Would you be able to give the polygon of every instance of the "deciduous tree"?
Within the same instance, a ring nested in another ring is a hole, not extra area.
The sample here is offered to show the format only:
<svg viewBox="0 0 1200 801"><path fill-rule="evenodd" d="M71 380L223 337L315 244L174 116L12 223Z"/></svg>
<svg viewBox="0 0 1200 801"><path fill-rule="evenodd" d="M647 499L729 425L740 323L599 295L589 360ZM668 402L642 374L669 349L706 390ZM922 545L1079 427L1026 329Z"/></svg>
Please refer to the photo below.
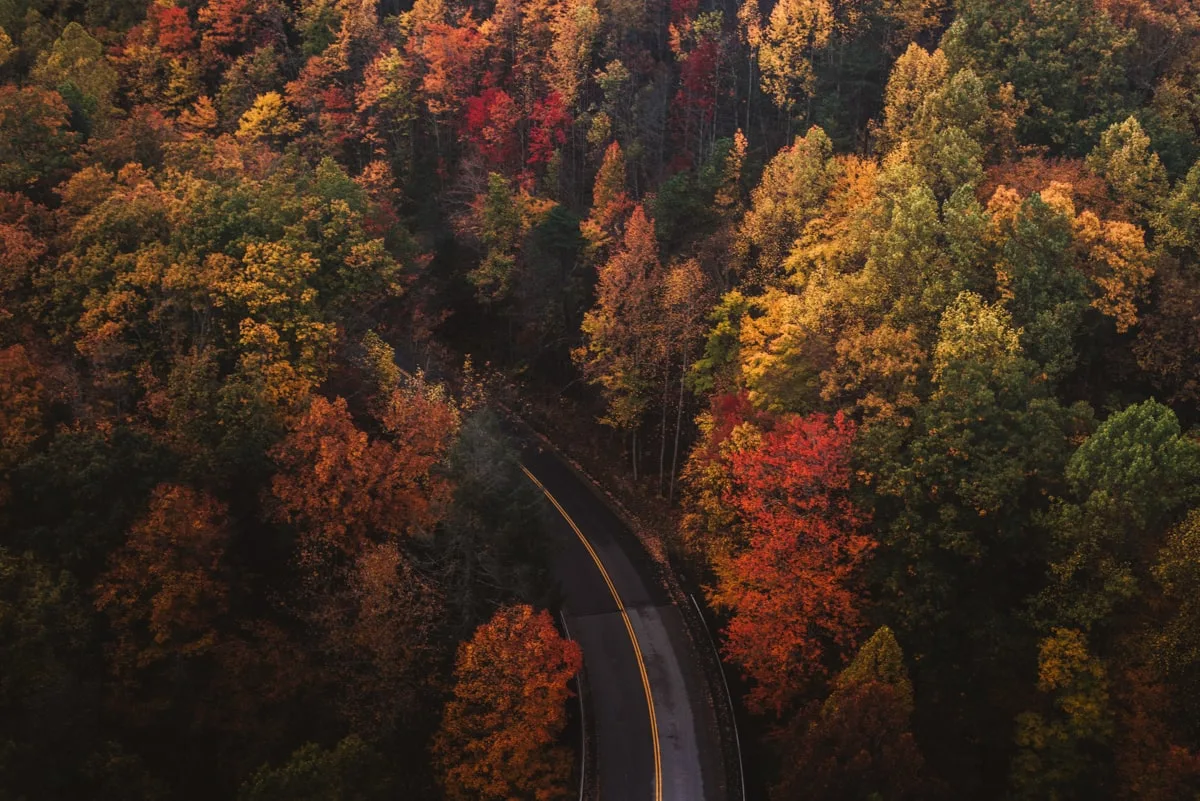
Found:
<svg viewBox="0 0 1200 801"><path fill-rule="evenodd" d="M1152 400L1131 406L1109 417L1073 454L1064 471L1072 494L1054 504L1048 520L1056 547L1051 569L1052 581L1043 598L1051 622L1089 631L1142 593L1145 578L1136 568L1139 553L1162 536L1165 527L1188 505L1200 499L1200 444L1183 435L1175 413Z"/></svg>
<svg viewBox="0 0 1200 801"><path fill-rule="evenodd" d="M855 426L843 416L787 417L763 435L760 444L734 452L730 458L731 481L721 501L739 516L748 533L748 545L724 564L716 565L717 581L709 596L718 608L729 610L730 620L725 632L725 651L755 683L748 700L757 711L783 712L810 686L808 682L835 667L854 644L863 619L858 575L875 544L863 530L866 518L847 496L851 480L850 458Z"/></svg>
<svg viewBox="0 0 1200 801"><path fill-rule="evenodd" d="M1016 98L1026 109L1018 121L1018 132L1023 142L1049 146L1056 154L1085 152L1100 132L1125 116L1129 95L1127 58L1136 33L1116 26L1101 5L1087 0L1052 0L1033 4L1007 0L1001 3L972 0L958 3L958 15L941 42L953 68L969 67L995 88L1008 82L1014 86Z"/></svg>
<svg viewBox="0 0 1200 801"><path fill-rule="evenodd" d="M619 236L633 205L626 191L626 162L622 149L616 140L608 145L594 182L592 206L589 215L581 224L581 230L596 258L603 259L608 249Z"/></svg>
<svg viewBox="0 0 1200 801"><path fill-rule="evenodd" d="M780 151L768 162L758 185L751 193L751 205L742 220L734 252L749 261L747 268L756 269L752 280L759 282L779 273L786 257L807 223L819 215L822 202L834 184L839 170L833 158L833 146L827 135L819 127L813 127L803 137L797 136L792 145Z"/></svg>
<svg viewBox="0 0 1200 801"><path fill-rule="evenodd" d="M302 534L300 561L319 564L337 549L353 554L360 553L368 541L381 541L429 531L443 514L450 487L434 470L452 437L457 417L437 395L423 388L395 392L384 414L384 426L397 440L372 439L355 425L342 398L331 402L315 395L307 412L295 424L288 436L271 451L280 470L271 483L276 519L295 526Z"/></svg>
<svg viewBox="0 0 1200 801"><path fill-rule="evenodd" d="M87 131L97 124L103 124L114 111L112 100L118 81L118 75L105 58L102 45L77 22L71 22L64 29L49 51L41 56L32 76L38 82L59 92Z"/></svg>
<svg viewBox="0 0 1200 801"><path fill-rule="evenodd" d="M817 51L824 47L834 34L836 25L834 4L825 0L782 0L773 7L763 34L758 56L763 91L771 97L778 109L790 116L794 115L799 104L809 99L815 89L815 74L812 66Z"/></svg>
<svg viewBox="0 0 1200 801"><path fill-rule="evenodd" d="M884 625L862 645L852 662L834 679L832 692L822 704L796 717L783 735L785 755L783 777L772 791L772 797L785 801L801 797L826 800L855 799L862 801L903 801L927 798L932 786L923 775L924 760L910 730L914 699L902 653L891 630Z"/></svg>
<svg viewBox="0 0 1200 801"><path fill-rule="evenodd" d="M75 136L68 130L69 109L58 93L32 86L19 88L11 84L0 85L0 188L11 191L28 191L36 186L49 187L58 183L70 163Z"/></svg>
<svg viewBox="0 0 1200 801"><path fill-rule="evenodd" d="M562 99L563 104L568 108L574 105L579 97L581 88L589 76L595 42L601 23L601 18L594 0L571 0L560 4L550 24L554 39L549 58L551 66L549 80Z"/></svg>
<svg viewBox="0 0 1200 801"><path fill-rule="evenodd" d="M43 432L43 389L38 371L30 359L25 348L19 344L0 349L0 477L4 476L20 462L30 447ZM0 487L0 505L5 498L2 484Z"/></svg>
<svg viewBox="0 0 1200 801"><path fill-rule="evenodd" d="M266 141L272 143L277 143L288 137L295 135L300 131L300 125L296 121L281 95L276 92L268 92L257 97L251 107L241 116L237 133L238 137L248 142Z"/></svg>
<svg viewBox="0 0 1200 801"><path fill-rule="evenodd" d="M231 533L225 505L205 493L182 485L162 484L153 491L146 513L131 527L125 544L112 555L108 569L95 585L96 608L107 614L117 637L112 668L121 675L133 669L146 667L166 658L189 658L209 652L217 642L222 618L228 610L229 587L224 559Z"/></svg>
<svg viewBox="0 0 1200 801"><path fill-rule="evenodd" d="M1200 511L1193 510L1181 521L1172 527L1157 557L1152 573L1170 605L1170 611L1153 636L1153 662L1185 690L1179 695L1188 711L1197 709L1195 688L1200 687Z"/></svg>
<svg viewBox="0 0 1200 801"><path fill-rule="evenodd" d="M1014 799L1036 799L1063 797L1088 797L1101 791L1112 771L1105 755L1113 734L1113 717L1110 705L1108 674L1104 663L1090 652L1086 637L1075 629L1057 628L1039 644L1037 689L1047 697L1046 712L1025 712L1017 718L1016 740L1019 751L1013 762L1011 784Z"/></svg>
<svg viewBox="0 0 1200 801"><path fill-rule="evenodd" d="M338 574L328 588L320 588L313 598L304 599L312 605L305 618L319 635L317 640L329 690L336 695L338 709L353 731L373 737L406 729L421 706L422 694L433 690L438 652L436 639L445 599L429 578L423 576L397 543L367 544L355 560Z"/></svg>
<svg viewBox="0 0 1200 801"><path fill-rule="evenodd" d="M501 801L517 797L549 801L565 793L570 770L567 752L556 744L566 721L566 700L572 695L566 683L583 667L579 646L559 636L548 613L522 605L502 608L467 641L460 646L456 662L453 698L448 702L433 751L443 767L447 796L455 801Z"/></svg>
<svg viewBox="0 0 1200 801"><path fill-rule="evenodd" d="M572 354L590 380L602 387L609 407L604 422L619 430L634 432L634 475L637 471L636 430L648 405L657 333L655 292L660 281L660 263L654 225L640 204L635 207L625 230L622 245L600 269L595 306L585 315L582 327L586 343Z"/></svg>
<svg viewBox="0 0 1200 801"><path fill-rule="evenodd" d="M359 737L352 734L327 750L314 743L308 743L292 753L286 762L278 767L263 766L242 784L237 795L238 801L330 801L337 799L360 801L382 801L392 797L384 758Z"/></svg>
<svg viewBox="0 0 1200 801"><path fill-rule="evenodd" d="M1159 207L1167 193L1167 175L1159 157L1151 147L1151 141L1136 118L1131 116L1124 121L1111 126L1101 136L1098 144L1087 156L1087 165L1108 183L1116 201L1125 205L1139 222L1146 223Z"/></svg>

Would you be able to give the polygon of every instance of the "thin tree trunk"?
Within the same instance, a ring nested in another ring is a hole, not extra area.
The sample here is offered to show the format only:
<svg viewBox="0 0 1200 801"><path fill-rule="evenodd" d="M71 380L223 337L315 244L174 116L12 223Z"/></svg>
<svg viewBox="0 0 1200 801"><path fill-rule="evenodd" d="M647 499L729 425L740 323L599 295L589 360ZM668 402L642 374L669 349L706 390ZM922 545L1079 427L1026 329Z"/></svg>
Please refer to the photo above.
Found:
<svg viewBox="0 0 1200 801"><path fill-rule="evenodd" d="M685 378L687 373L688 355L688 344L685 339L683 350L683 356L681 366L681 374L680 378L673 452L669 487L668 502L673 502L674 491L676 483L682 412L685 394Z"/></svg>
<svg viewBox="0 0 1200 801"><path fill-rule="evenodd" d="M746 109L746 115L745 136L750 138L751 134L750 126L751 124L751 103L753 94L754 48L749 48L750 52L748 58L748 75L747 86Z"/></svg>
<svg viewBox="0 0 1200 801"><path fill-rule="evenodd" d="M660 425L660 448L659 471L659 494L662 498L664 486L665 462L667 410L669 404L670 384L669 358L664 373L664 389Z"/></svg>
<svg viewBox="0 0 1200 801"><path fill-rule="evenodd" d="M637 439L637 431L635 427L632 432L632 443L631 447L632 459L633 478L636 484L638 477Z"/></svg>

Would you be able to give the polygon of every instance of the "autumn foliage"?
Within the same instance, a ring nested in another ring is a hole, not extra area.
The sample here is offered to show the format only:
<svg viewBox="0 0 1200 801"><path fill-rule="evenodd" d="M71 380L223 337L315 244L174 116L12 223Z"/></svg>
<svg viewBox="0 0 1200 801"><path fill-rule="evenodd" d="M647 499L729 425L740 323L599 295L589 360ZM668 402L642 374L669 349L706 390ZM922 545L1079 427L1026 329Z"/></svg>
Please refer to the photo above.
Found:
<svg viewBox="0 0 1200 801"><path fill-rule="evenodd" d="M444 781L449 799L507 799L517 797L549 801L562 795L571 770L567 752L556 742L566 723L564 702L572 695L566 684L582 667L582 656L578 645L559 636L548 613L524 605L503 608L458 649L453 697L447 706L434 750L444 767Z"/></svg>
<svg viewBox="0 0 1200 801"><path fill-rule="evenodd" d="M487 396L525 410L644 520L680 520L679 534L655 525L664 569L710 601L728 668L742 672L759 741L742 741L760 784L779 798L1177 799L1194 797L1200 784L1200 444L1200 5L1194 0L739 0L725 5L688 0L186 0L0 1L0 798L183 801L197 799L541 797L563 784L558 736L573 652L528 605L556 597L535 494ZM544 650L521 652L501 635L524 636ZM403 372L418 363L446 385Z"/></svg>
<svg viewBox="0 0 1200 801"><path fill-rule="evenodd" d="M124 545L113 554L109 568L96 585L96 609L107 613L117 634L115 666L122 670L144 667L166 657L190 657L211 650L216 642L219 619L227 611L229 589L222 562L230 536L226 507L207 494L182 485L162 485L155 489L147 511L131 528Z"/></svg>
<svg viewBox="0 0 1200 801"><path fill-rule="evenodd" d="M731 481L722 498L746 530L746 547L717 569L718 580L711 593L712 602L730 612L724 651L756 682L748 700L757 710L783 712L813 678L823 675L855 644L862 621L862 600L858 590L859 570L875 543L864 532L865 515L850 501L850 450L855 430L854 424L839 415L786 418L761 436L761 442L732 453L729 466Z"/></svg>
<svg viewBox="0 0 1200 801"><path fill-rule="evenodd" d="M849 798L884 798L902 801L934 797L937 785L924 775L924 760L910 729L914 704L913 691L899 646L891 630L884 626L863 644L851 663L834 679L831 693L821 704L814 703L805 713L799 714L780 736L786 753L781 783L772 790L772 798L790 799L802 796L830 801Z"/></svg>
<svg viewBox="0 0 1200 801"><path fill-rule="evenodd" d="M408 391L397 390L389 399L383 419L384 426L397 440L370 437L355 425L342 398L331 402L317 396L288 436L272 452L281 470L271 483L278 519L298 527L316 558L325 548L336 548L355 555L370 540L380 541L427 531L441 516L451 488L447 481L433 470L444 454L458 420L444 400L426 395L421 388Z"/></svg>

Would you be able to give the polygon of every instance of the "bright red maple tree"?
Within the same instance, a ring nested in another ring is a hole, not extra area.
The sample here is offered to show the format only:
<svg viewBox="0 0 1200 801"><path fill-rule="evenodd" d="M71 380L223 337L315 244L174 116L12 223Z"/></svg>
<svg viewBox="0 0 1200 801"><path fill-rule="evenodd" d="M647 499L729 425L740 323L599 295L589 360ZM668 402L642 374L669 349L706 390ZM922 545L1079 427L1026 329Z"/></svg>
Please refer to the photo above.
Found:
<svg viewBox="0 0 1200 801"><path fill-rule="evenodd" d="M175 6L152 4L147 11L147 17L154 27L159 47L166 53L173 55L184 55L194 47L195 35L186 9Z"/></svg>
<svg viewBox="0 0 1200 801"><path fill-rule="evenodd" d="M463 133L466 139L476 146L488 165L494 167L501 167L511 162L520 147L517 135L522 116L519 108L510 95L502 89L491 87L466 101L466 111L463 126Z"/></svg>
<svg viewBox="0 0 1200 801"><path fill-rule="evenodd" d="M561 95L553 90L543 99L535 100L530 116L529 153L527 161L530 166L547 163L552 159L555 150L566 142L566 134L573 122Z"/></svg>
<svg viewBox="0 0 1200 801"><path fill-rule="evenodd" d="M854 506L847 493L851 482L850 454L856 426L840 414L832 418L822 414L784 419L762 437L759 445L735 452L730 459L731 482L723 493L723 502L734 511L748 532L748 546L717 568L718 580L712 592L713 603L732 614L725 632L725 651L756 683L747 701L754 710L782 712L814 676L823 674L854 646L861 623L861 599L856 587L857 573L876 543L862 531L866 515Z"/></svg>

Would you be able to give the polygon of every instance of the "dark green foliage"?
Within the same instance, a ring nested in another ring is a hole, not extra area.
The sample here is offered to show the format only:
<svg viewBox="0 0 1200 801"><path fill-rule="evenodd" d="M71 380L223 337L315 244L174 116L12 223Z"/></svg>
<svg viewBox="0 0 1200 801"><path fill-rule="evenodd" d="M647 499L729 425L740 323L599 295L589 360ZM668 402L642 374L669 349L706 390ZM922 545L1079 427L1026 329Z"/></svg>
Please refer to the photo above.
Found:
<svg viewBox="0 0 1200 801"><path fill-rule="evenodd" d="M357 736L349 736L329 750L311 742L296 750L279 768L264 766L242 785L237 795L238 801L382 801L393 797L386 776L387 772L382 757Z"/></svg>
<svg viewBox="0 0 1200 801"><path fill-rule="evenodd" d="M126 528L140 510L153 485L170 472L172 463L164 449L157 445L146 433L122 426L109 432L80 430L59 433L44 452L34 455L14 472L11 499L8 509L12 535L5 541L12 547L31 550L49 563L63 565L88 582L102 569L105 555L119 543Z"/></svg>
<svg viewBox="0 0 1200 801"><path fill-rule="evenodd" d="M91 621L74 578L65 571L51 569L28 552L20 556L0 546L0 640L5 644L0 655L0 789L16 798L48 792L57 795L82 790L73 760L79 760L86 752L96 709L95 663L89 651L93 635ZM55 769L55 764L69 766L70 770Z"/></svg>
<svg viewBox="0 0 1200 801"><path fill-rule="evenodd" d="M957 17L941 42L955 68L969 67L995 87L1010 82L1016 90L1016 98L1027 106L1017 125L1022 141L1047 146L1057 153L1085 154L1105 128L1127 115L1134 98L1128 79L1128 53L1137 35L1116 25L1100 7L1089 0L1049 0L1033 3L1022 0L959 0Z"/></svg>
<svg viewBox="0 0 1200 801"><path fill-rule="evenodd" d="M1112 617L1144 592L1145 565L1167 527L1183 510L1200 500L1200 443L1182 436L1177 418L1170 409L1152 400L1130 407L1108 418L1073 454L1065 469L1071 495L1055 503L1045 519L1054 541L1051 584L1043 598L1045 616L1052 623L1086 630Z"/></svg>
<svg viewBox="0 0 1200 801"><path fill-rule="evenodd" d="M711 155L697 169L680 172L663 181L658 187L650 212L655 220L657 233L660 243L669 250L679 250L688 240L711 231L717 221L714 197L724 177L723 168L733 144L732 139L720 139L714 145Z"/></svg>
<svg viewBox="0 0 1200 801"><path fill-rule="evenodd" d="M446 570L447 602L454 610L453 623L464 635L472 631L498 607L511 602L540 602L549 560L545 542L539 539L541 506L535 489L521 472L518 453L494 412L484 409L470 414L464 421L462 431L446 467L456 489L454 509L435 539L434 547Z"/></svg>

